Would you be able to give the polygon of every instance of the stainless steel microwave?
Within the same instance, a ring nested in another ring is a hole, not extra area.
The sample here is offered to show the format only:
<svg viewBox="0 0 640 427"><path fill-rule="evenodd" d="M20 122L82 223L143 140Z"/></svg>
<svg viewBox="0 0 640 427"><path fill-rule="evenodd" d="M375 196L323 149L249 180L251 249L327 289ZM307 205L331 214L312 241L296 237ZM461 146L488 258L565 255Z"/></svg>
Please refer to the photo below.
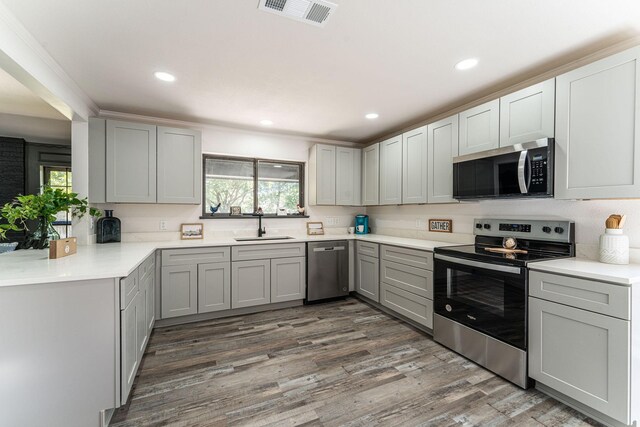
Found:
<svg viewBox="0 0 640 427"><path fill-rule="evenodd" d="M546 197L553 197L554 181L553 177L554 163L554 138L543 138L535 141L457 157L453 159L454 174L453 181L453 192L454 198L463 200L468 199Z"/></svg>

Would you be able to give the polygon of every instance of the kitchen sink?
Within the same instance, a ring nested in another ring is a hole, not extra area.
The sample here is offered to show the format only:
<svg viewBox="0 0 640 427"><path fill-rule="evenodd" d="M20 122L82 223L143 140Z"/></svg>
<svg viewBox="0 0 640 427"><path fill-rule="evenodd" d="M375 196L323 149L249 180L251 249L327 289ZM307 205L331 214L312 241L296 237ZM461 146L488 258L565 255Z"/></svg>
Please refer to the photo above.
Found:
<svg viewBox="0 0 640 427"><path fill-rule="evenodd" d="M266 236L262 237L251 237L235 238L234 240L241 242L242 241L262 241L277 240L281 240L294 239L294 237L288 236Z"/></svg>

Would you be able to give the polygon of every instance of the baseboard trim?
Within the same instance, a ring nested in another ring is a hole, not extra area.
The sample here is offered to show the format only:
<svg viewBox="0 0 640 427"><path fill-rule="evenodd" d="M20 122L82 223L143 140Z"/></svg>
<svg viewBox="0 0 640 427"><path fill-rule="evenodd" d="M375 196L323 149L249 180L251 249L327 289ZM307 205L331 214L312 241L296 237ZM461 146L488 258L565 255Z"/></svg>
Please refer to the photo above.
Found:
<svg viewBox="0 0 640 427"><path fill-rule="evenodd" d="M155 323L154 328L179 325L196 322L223 318L256 313L294 307L303 305L303 300L295 300L293 301L281 302L250 307L246 307L207 313L183 316L165 319L158 319Z"/></svg>

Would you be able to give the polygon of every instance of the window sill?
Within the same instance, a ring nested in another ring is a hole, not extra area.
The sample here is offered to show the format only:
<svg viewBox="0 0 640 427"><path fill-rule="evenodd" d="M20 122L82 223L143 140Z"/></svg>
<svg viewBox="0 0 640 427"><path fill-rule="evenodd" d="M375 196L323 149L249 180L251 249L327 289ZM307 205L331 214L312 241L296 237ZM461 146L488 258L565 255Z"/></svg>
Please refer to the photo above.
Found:
<svg viewBox="0 0 640 427"><path fill-rule="evenodd" d="M229 214L224 213L222 214L215 214L203 215L198 218L210 220L213 219L257 219L258 215L249 214L237 215L233 216ZM309 218L309 216L307 215L294 214L290 215L284 215L266 214L261 216L264 219L290 219Z"/></svg>

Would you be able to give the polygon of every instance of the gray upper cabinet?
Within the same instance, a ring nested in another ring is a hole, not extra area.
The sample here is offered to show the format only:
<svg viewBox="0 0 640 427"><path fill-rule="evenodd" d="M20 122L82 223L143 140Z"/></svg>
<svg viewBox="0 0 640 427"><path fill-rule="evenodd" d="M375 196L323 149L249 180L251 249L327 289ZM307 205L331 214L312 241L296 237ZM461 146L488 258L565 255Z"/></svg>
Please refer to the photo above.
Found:
<svg viewBox="0 0 640 427"><path fill-rule="evenodd" d="M202 161L201 157L202 151L201 132L196 130L162 127L157 127L157 203L199 204L201 200L202 172Z"/></svg>
<svg viewBox="0 0 640 427"><path fill-rule="evenodd" d="M497 99L469 109L463 112L459 113L459 155L464 155L494 149L499 147L499 113L500 101Z"/></svg>
<svg viewBox="0 0 640 427"><path fill-rule="evenodd" d="M450 117L428 125L427 133L428 139L428 203L448 203L457 202L453 197L453 166L452 159L458 155L458 116L456 115Z"/></svg>
<svg viewBox="0 0 640 427"><path fill-rule="evenodd" d="M106 161L105 157L106 151L106 120L98 118L89 118L89 138L88 142L89 148L89 191L88 198L90 203L106 203Z"/></svg>
<svg viewBox="0 0 640 427"><path fill-rule="evenodd" d="M336 147L336 205L357 206L361 204L361 150L356 148Z"/></svg>
<svg viewBox="0 0 640 427"><path fill-rule="evenodd" d="M309 203L312 205L336 205L336 146L317 144L310 148L309 167L310 184L309 187Z"/></svg>
<svg viewBox="0 0 640 427"><path fill-rule="evenodd" d="M402 134L402 203L405 204L427 203L428 150L427 139L427 125Z"/></svg>
<svg viewBox="0 0 640 427"><path fill-rule="evenodd" d="M380 199L379 204L383 205L402 204L402 134L380 143Z"/></svg>
<svg viewBox="0 0 640 427"><path fill-rule="evenodd" d="M198 313L203 313L231 309L230 280L230 276L231 270L229 262L198 264Z"/></svg>
<svg viewBox="0 0 640 427"><path fill-rule="evenodd" d="M380 144L377 143L362 149L362 205L379 205L379 195L380 153Z"/></svg>
<svg viewBox="0 0 640 427"><path fill-rule="evenodd" d="M555 78L548 80L513 93L500 98L500 147L537 140L537 139L554 137L555 88Z"/></svg>
<svg viewBox="0 0 640 427"><path fill-rule="evenodd" d="M556 113L555 198L562 199L622 198L638 197L640 193L640 150L637 145L640 129L639 93L640 89L640 47L636 47L560 75L556 80Z"/></svg>
<svg viewBox="0 0 640 427"><path fill-rule="evenodd" d="M136 123L108 120L106 124L106 202L156 203L156 126Z"/></svg>

